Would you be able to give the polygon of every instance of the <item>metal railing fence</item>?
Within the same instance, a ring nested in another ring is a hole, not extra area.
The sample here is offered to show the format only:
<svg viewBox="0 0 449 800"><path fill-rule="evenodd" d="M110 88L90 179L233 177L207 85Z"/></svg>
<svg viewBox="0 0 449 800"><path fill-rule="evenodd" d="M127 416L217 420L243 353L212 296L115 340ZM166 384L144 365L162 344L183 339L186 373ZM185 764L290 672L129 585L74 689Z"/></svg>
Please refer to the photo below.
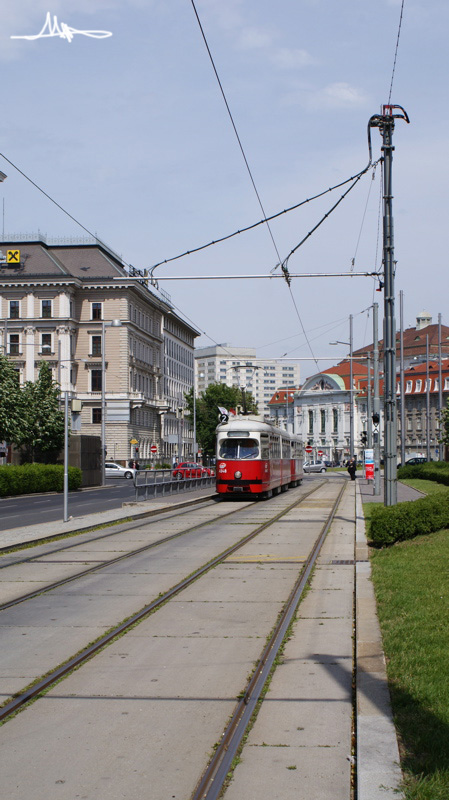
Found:
<svg viewBox="0 0 449 800"><path fill-rule="evenodd" d="M198 488L215 487L215 476L205 476L194 478L173 478L173 469L161 469L159 470L138 470L135 474L134 482L135 490L135 500L137 501L190 491Z"/></svg>

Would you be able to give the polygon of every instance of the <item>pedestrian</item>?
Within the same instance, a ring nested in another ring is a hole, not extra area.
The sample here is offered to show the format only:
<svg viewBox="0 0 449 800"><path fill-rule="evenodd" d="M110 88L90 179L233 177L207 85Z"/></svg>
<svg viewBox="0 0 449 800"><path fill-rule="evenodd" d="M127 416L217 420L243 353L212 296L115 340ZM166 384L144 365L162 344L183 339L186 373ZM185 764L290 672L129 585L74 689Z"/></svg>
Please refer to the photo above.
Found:
<svg viewBox="0 0 449 800"><path fill-rule="evenodd" d="M357 467L357 466L356 462L354 458L351 458L348 465L347 470L349 474L352 481L356 480L355 479L355 475Z"/></svg>

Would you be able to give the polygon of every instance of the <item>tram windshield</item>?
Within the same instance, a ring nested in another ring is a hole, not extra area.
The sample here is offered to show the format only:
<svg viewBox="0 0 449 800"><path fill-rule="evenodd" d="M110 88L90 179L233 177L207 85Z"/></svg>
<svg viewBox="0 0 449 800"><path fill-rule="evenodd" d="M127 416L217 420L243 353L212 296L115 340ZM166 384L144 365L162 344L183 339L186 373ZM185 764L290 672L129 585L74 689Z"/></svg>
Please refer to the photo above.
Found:
<svg viewBox="0 0 449 800"><path fill-rule="evenodd" d="M223 439L220 444L219 453L219 458L226 459L251 459L259 457L259 448L258 443L256 440L249 438L236 438L234 439Z"/></svg>

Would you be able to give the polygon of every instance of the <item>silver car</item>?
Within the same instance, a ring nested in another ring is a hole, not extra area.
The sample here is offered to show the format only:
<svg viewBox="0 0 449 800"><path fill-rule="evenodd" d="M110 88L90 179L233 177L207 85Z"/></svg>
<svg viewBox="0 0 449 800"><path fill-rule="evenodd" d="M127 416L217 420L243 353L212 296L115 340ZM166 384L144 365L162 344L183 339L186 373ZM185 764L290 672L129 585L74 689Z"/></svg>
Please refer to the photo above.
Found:
<svg viewBox="0 0 449 800"><path fill-rule="evenodd" d="M136 471L134 468L124 467L120 465L113 462L105 462L105 477L108 478L121 477L119 478L133 479Z"/></svg>
<svg viewBox="0 0 449 800"><path fill-rule="evenodd" d="M325 473L327 469L326 465L320 461L314 462L310 462L306 461L303 465L304 472Z"/></svg>

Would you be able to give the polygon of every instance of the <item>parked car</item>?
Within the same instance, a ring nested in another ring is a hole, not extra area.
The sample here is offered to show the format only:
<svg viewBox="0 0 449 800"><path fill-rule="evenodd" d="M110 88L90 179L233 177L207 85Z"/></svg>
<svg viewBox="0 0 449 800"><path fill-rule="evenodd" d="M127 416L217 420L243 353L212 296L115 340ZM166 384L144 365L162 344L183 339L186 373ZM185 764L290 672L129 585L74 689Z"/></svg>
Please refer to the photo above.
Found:
<svg viewBox="0 0 449 800"><path fill-rule="evenodd" d="M195 462L181 462L173 471L173 477L179 480L187 478L197 478L207 476L212 476L215 474L213 469L204 466Z"/></svg>
<svg viewBox="0 0 449 800"><path fill-rule="evenodd" d="M313 462L306 461L303 465L304 472L309 472L322 473L326 472L327 468L325 464L321 461Z"/></svg>
<svg viewBox="0 0 449 800"><path fill-rule="evenodd" d="M108 478L113 478L117 477L129 479L133 479L136 472L136 469L128 467L124 467L120 465L113 462L105 462L105 476Z"/></svg>
<svg viewBox="0 0 449 800"><path fill-rule="evenodd" d="M405 461L405 465L403 466L411 466L420 464L427 463L427 458L423 457L413 457ZM398 467L402 466L398 463Z"/></svg>

